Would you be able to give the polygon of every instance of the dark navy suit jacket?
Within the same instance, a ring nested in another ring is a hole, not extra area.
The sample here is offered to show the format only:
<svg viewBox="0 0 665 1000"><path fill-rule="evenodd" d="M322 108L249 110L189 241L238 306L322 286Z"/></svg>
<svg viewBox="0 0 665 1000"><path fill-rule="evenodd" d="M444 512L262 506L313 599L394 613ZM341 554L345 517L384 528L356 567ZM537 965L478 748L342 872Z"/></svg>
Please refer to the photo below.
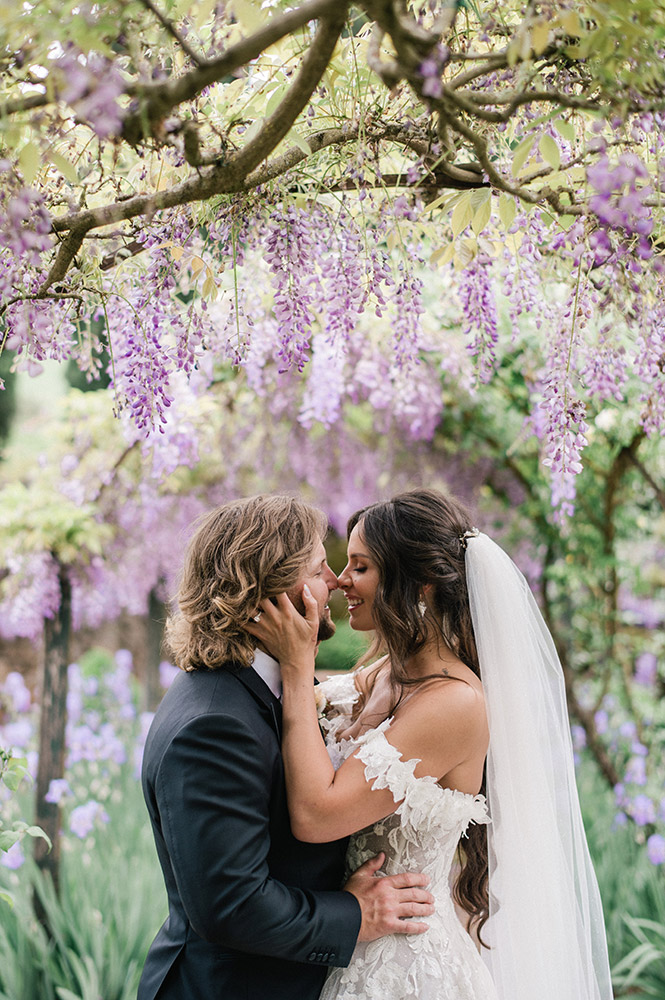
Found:
<svg viewBox="0 0 665 1000"><path fill-rule="evenodd" d="M281 704L253 669L232 667L178 674L158 709L146 741L142 775L143 787L168 896L169 913L149 951L139 987L139 1000L317 1000L329 965L348 965L360 926L360 907L354 896L341 890L346 841L313 845L298 841L291 834L280 745Z"/></svg>

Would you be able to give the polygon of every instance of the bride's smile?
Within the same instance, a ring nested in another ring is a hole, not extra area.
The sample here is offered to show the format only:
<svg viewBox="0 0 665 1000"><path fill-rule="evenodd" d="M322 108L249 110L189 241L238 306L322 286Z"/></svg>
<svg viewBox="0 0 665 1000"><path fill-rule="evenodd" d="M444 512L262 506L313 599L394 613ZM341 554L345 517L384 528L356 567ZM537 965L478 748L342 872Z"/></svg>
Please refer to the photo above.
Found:
<svg viewBox="0 0 665 1000"><path fill-rule="evenodd" d="M378 568L368 553L358 525L350 534L347 552L347 564L338 579L339 585L343 591L347 600L351 626L354 630L363 631L374 630L375 624L372 613L372 608L379 580Z"/></svg>

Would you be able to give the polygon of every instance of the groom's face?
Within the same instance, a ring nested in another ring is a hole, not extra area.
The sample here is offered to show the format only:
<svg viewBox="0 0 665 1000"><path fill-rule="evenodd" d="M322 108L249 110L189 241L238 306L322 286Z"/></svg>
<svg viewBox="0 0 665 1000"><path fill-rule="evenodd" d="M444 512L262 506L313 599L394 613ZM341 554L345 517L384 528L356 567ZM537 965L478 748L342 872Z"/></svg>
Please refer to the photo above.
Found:
<svg viewBox="0 0 665 1000"><path fill-rule="evenodd" d="M303 576L289 596L295 607L304 615L305 608L302 596L303 586L307 585L317 602L319 615L319 623L318 640L322 641L331 637L335 631L335 625L331 618L328 603L329 596L332 591L338 588L338 582L335 575L327 564L327 557L323 544L319 539L306 565Z"/></svg>

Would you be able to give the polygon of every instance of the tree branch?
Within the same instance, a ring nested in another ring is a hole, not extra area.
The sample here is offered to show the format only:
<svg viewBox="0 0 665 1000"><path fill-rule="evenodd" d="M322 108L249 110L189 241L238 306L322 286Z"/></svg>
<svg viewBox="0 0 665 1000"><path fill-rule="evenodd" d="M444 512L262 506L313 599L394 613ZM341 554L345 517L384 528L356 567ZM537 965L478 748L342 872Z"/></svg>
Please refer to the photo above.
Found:
<svg viewBox="0 0 665 1000"><path fill-rule="evenodd" d="M464 72L460 73L451 80L446 85L449 90L456 90L461 88L472 82L477 78L507 66L507 49L498 53L474 56L473 59L483 60L483 65L477 66ZM450 62L463 57L461 55L451 54ZM469 59L473 57L470 56L465 56Z"/></svg>
<svg viewBox="0 0 665 1000"><path fill-rule="evenodd" d="M152 12L166 30L176 41L184 51L196 65L201 65L203 61L200 55L196 53L178 30L173 22L160 11L151 0L139 0L148 10Z"/></svg>
<svg viewBox="0 0 665 1000"><path fill-rule="evenodd" d="M243 177L227 170L227 164L221 163L204 171L191 174L183 181L169 189L139 195L92 209L87 209L53 219L53 232L62 233L80 229L83 240L91 230L134 218L138 216L208 198L216 195L249 191L284 173L311 155L328 146L344 144L356 140L359 135L359 126L347 129L339 128L325 130L305 137L312 153L306 152L298 146L289 147L286 151ZM412 149L421 156L429 150L427 143L399 125L388 125L383 127L362 132L370 142L391 141ZM448 186L456 190L463 181L470 186L484 186L473 164L465 164L449 174L451 165L435 169L434 175L440 188Z"/></svg>
<svg viewBox="0 0 665 1000"><path fill-rule="evenodd" d="M552 636L562 668L567 700L571 715L576 718L584 730L588 747L610 787L614 788L620 781L620 777L596 728L594 710L586 709L579 701L575 689L573 672L570 667L565 649L558 635L553 617L547 584L548 578L545 570L552 560L552 547L548 545L547 555L544 563L540 589L544 619Z"/></svg>
<svg viewBox="0 0 665 1000"><path fill-rule="evenodd" d="M37 293L37 298L45 296L51 286L64 278L71 264L82 245L86 233L90 226L86 228L80 227L72 228L60 246L54 262L48 274Z"/></svg>
<svg viewBox="0 0 665 1000"><path fill-rule="evenodd" d="M541 90L539 91L514 91L504 94L475 91L465 92L465 99L475 105L493 104L498 105L509 105L512 111L521 105L534 102L552 102L567 108L582 110L600 110L597 100L570 95L557 91Z"/></svg>
<svg viewBox="0 0 665 1000"><path fill-rule="evenodd" d="M178 78L128 89L128 93L135 95L141 103L141 107L127 115L123 123L122 136L134 146L143 138L152 134L158 123L174 108L182 103L196 98L204 88L217 82L258 57L266 49L311 20L316 20L326 15L332 16L341 9L339 0L310 0L297 8L274 17L262 28L233 46L217 59L205 63Z"/></svg>
<svg viewBox="0 0 665 1000"><path fill-rule="evenodd" d="M660 487L646 468L639 460L635 453L636 448L628 451L627 457L630 462L642 476L653 490L661 507L665 510L665 489Z"/></svg>
<svg viewBox="0 0 665 1000"><path fill-rule="evenodd" d="M53 98L45 92L25 96L13 100L7 101L4 105L0 105L0 119L22 111L44 106L52 102Z"/></svg>
<svg viewBox="0 0 665 1000"><path fill-rule="evenodd" d="M305 107L327 68L346 18L346 5L333 18L323 19L301 65L297 76L282 100L255 137L228 160L227 169L234 174L245 177L264 159L271 153L290 130L298 116Z"/></svg>

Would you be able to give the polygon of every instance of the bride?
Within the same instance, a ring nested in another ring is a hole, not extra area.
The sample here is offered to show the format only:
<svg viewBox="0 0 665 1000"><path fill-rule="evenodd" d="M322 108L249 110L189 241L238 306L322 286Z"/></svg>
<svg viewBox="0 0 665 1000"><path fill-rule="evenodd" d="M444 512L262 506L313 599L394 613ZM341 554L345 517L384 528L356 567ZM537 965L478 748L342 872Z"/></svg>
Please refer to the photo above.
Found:
<svg viewBox="0 0 665 1000"><path fill-rule="evenodd" d="M505 552L473 527L461 504L433 490L416 490L359 511L349 520L348 563L338 581L348 600L351 627L377 636L360 670L313 687L317 608L306 587L302 594L307 616L302 618L285 595L265 604L252 632L280 662L283 686L284 756L293 833L303 841L324 842L352 834L347 859L350 871L382 851L386 875L413 869L428 874L437 909L424 935L396 935L357 945L349 967L331 969L320 1000L609 1000L612 996L600 898L588 852L578 802L562 672L551 638L524 579Z"/></svg>

